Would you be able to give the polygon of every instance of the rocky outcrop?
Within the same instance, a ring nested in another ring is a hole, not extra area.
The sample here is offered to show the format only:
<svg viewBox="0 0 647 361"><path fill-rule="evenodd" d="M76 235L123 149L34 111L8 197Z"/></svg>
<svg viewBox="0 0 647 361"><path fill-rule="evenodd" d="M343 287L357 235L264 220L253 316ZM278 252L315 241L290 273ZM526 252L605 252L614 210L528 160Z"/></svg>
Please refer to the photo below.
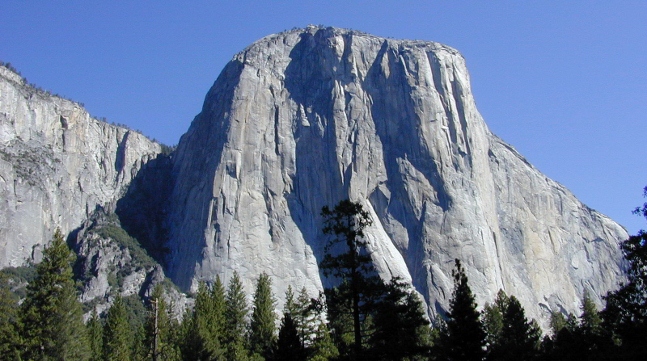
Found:
<svg viewBox="0 0 647 361"><path fill-rule="evenodd" d="M549 310L577 311L584 290L598 296L615 287L623 274L618 242L628 237L626 231L612 220L580 203L567 189L540 173L517 152L489 131L474 104L464 58L454 49L437 43L386 39L341 29L311 27L266 37L233 57L208 93L203 108L179 143L173 171L175 181L170 206L169 274L185 291L195 287L198 280L212 280L218 274L226 281L235 270L247 281L248 292L261 271L273 276L276 294L282 295L288 284L297 289L304 286L314 295L324 284L317 266L325 240L321 232L320 209L346 198L363 203L374 221L367 235L371 255L382 277L400 276L409 280L424 297L432 315L446 311L452 290L451 271L455 257L462 260L480 304L492 300L500 288L520 298L530 316L541 318Z"/></svg>
<svg viewBox="0 0 647 361"><path fill-rule="evenodd" d="M116 296L127 297L132 296L147 299L151 296L155 287L161 283L167 301L176 317L181 317L189 303L189 299L174 286L166 277L162 268L148 253L140 244L138 240L130 236L122 226L116 214L107 214L99 209L83 224L75 235L74 244L75 251L78 257L75 267L75 272L83 287L81 293L80 300L88 306L87 318L94 310L100 315L110 307Z"/></svg>
<svg viewBox="0 0 647 361"><path fill-rule="evenodd" d="M110 209L114 208L118 199L123 196L129 183L148 160L155 158L161 151L161 146L135 131L105 123L91 117L81 105L30 86L19 75L0 65L0 200L0 267L17 266L28 260L39 261L43 244L48 243L57 226L66 234L75 230L99 207Z"/></svg>

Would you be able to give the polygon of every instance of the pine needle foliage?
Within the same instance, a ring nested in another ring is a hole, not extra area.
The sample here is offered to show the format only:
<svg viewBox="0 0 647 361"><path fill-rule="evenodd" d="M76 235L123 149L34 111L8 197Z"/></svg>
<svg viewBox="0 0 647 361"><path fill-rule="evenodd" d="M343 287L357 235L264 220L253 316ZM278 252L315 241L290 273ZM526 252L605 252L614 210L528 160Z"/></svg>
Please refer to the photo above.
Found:
<svg viewBox="0 0 647 361"><path fill-rule="evenodd" d="M454 289L450 305L450 310L447 316L445 333L441 334L439 352L441 360L459 361L457 360L472 361L483 360L485 356L485 334L480 321L480 315L478 311L474 296L468 284L468 278L459 260L455 259L455 268L452 273L454 280Z"/></svg>
<svg viewBox="0 0 647 361"><path fill-rule="evenodd" d="M82 306L78 300L71 266L74 260L72 253L63 239L63 234L57 229L51 243L44 251L42 262L36 267L37 277L27 286L27 296L21 307L22 323L22 340L24 340L24 350L23 359L48 360L87 360L90 355L87 333L82 317Z"/></svg>
<svg viewBox="0 0 647 361"><path fill-rule="evenodd" d="M127 309L122 297L118 296L114 301L107 314L104 329L104 360L109 361L128 361L133 360L134 334L129 323Z"/></svg>
<svg viewBox="0 0 647 361"><path fill-rule="evenodd" d="M270 276L263 272L258 279L253 300L253 307L250 325L250 335L249 339L251 351L260 355L267 359L271 359L277 338L275 333L276 317L274 310L276 306L276 301L272 293L271 286L271 281Z"/></svg>

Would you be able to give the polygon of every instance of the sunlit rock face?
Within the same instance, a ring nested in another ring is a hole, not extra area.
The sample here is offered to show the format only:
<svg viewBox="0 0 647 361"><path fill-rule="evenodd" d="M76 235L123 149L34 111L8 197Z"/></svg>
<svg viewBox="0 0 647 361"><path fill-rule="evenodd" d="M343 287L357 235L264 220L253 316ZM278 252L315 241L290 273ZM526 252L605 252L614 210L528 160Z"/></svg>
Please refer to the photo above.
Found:
<svg viewBox="0 0 647 361"><path fill-rule="evenodd" d="M623 274L618 244L628 233L614 221L580 203L567 189L543 175L511 147L490 132L475 106L465 61L456 50L438 43L387 39L347 30L311 27L265 37L232 58L206 96L203 108L179 143L173 172L175 183L170 206L169 274L185 291L196 286L198 280L212 280L219 274L226 282L236 270L245 280L248 292L261 272L267 272L274 280L275 294L282 295L288 285L307 288L313 296L325 283L317 267L326 240L321 231L320 208L347 198L360 202L370 214L374 223L366 233L372 258L383 279L399 276L411 281L427 302L431 316L446 311L453 287L451 273L456 257L462 261L480 306L493 299L500 288L520 299L531 317L545 318L547 310L576 311L585 289L596 297L615 287Z"/></svg>
<svg viewBox="0 0 647 361"><path fill-rule="evenodd" d="M57 227L66 235L78 228L98 207L112 209L140 168L149 160L156 157L161 150L160 146L139 133L92 118L80 104L55 96L26 84L24 79L5 67L0 66L0 267L19 266L30 260L38 262L42 256L43 245L49 242Z"/></svg>

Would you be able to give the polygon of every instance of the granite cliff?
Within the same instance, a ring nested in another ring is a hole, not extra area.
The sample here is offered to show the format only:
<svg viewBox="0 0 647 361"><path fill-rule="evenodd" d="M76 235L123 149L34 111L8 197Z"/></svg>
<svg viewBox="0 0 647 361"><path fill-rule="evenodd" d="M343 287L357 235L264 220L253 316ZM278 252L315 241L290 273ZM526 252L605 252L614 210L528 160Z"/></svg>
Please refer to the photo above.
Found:
<svg viewBox="0 0 647 361"><path fill-rule="evenodd" d="M79 227L98 207L113 208L126 191L129 184L142 166L161 152L161 146L137 132L94 119L81 105L30 86L17 74L4 67L0 67L0 191L2 202L0 206L0 267L21 265L28 259L39 260L38 256L43 243L50 239L56 227L67 233Z"/></svg>
<svg viewBox="0 0 647 361"><path fill-rule="evenodd" d="M142 203L133 193L143 194L166 179L148 180L145 186L141 184L145 175L161 173L156 170L165 162L161 145L132 130L95 119L78 103L60 97L27 84L21 76L4 66L0 66L0 200L0 268L24 266L33 262L39 263L43 248L51 239L57 227L68 236L68 242L78 254L77 275L84 284L82 300L95 306L100 311L106 308L115 294L124 296L143 295L150 291L152 285L163 281L165 276L160 266L135 242L123 244L131 238L121 229L122 225L114 216L107 222L105 214L123 213L126 229L142 228L137 232L142 240L147 240L146 235L156 233L144 227L151 225L156 212L138 218L129 214L156 203L154 199Z"/></svg>
<svg viewBox="0 0 647 361"><path fill-rule="evenodd" d="M358 32L333 28L310 27L265 37L233 57L205 97L205 103L171 156L162 154L162 147L139 133L94 119L78 104L28 86L20 76L0 66L0 268L39 260L40 251L59 226L80 256L76 271L84 280L84 302L106 305L112 294L145 295L153 284L164 281L164 270L183 291L194 290L199 280L212 281L219 274L226 283L235 270L241 275L249 294L261 271L272 276L275 294L281 298L288 285L306 288L313 297L326 283L318 269L326 239L321 232L320 209L347 198L362 203L374 222L366 233L372 258L382 278L404 277L424 296L430 316L446 311L452 290L451 271L455 257L462 260L479 304L492 300L500 288L520 299L530 317L544 319L550 309L576 312L585 290L598 299L624 277L618 243L628 237L623 227L579 202L566 188L544 176L510 146L490 132L476 108L464 58L453 48L431 42L386 39ZM142 255L136 239L165 269Z"/></svg>
<svg viewBox="0 0 647 361"><path fill-rule="evenodd" d="M462 260L480 304L492 300L500 288L519 297L531 317L543 318L549 310L577 311L584 290L598 296L615 287L623 274L618 242L628 237L626 231L612 220L580 203L566 188L544 176L510 146L490 132L475 106L464 58L453 48L430 42L386 39L352 31L330 28L310 27L265 37L241 52L226 66L207 95L202 110L178 145L173 173L176 180L170 202L168 273L183 290L194 289L198 280L211 280L218 274L226 279L237 270L250 285L263 270L275 279L276 294L281 295L289 283L298 288L304 286L313 294L324 285L317 267L323 251L320 209L346 198L361 202L374 221L367 235L373 260L383 278L399 276L411 281L427 302L431 315L445 311L452 291L451 271L455 257Z"/></svg>

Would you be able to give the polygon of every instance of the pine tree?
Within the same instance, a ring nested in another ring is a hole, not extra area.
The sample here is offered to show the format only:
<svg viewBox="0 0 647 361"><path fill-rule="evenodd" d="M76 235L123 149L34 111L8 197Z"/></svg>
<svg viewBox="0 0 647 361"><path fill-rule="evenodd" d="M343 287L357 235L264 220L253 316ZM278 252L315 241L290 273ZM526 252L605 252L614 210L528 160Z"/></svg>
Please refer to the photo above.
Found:
<svg viewBox="0 0 647 361"><path fill-rule="evenodd" d="M486 304L482 313L482 319L484 330L486 334L486 344L489 354L492 354L492 352L500 342L501 335L504 325L504 314L509 302L509 298L503 290L499 290L496 298L494 304Z"/></svg>
<svg viewBox="0 0 647 361"><path fill-rule="evenodd" d="M188 308L186 308L177 331L178 337L178 345L180 349L182 358L184 360L199 360L199 358L194 351L196 348L196 336L193 316L195 311Z"/></svg>
<svg viewBox="0 0 647 361"><path fill-rule="evenodd" d="M308 355L307 360L312 361L321 361L336 360L339 355L339 351L332 339L329 328L324 322L320 322L316 331L314 339L308 350Z"/></svg>
<svg viewBox="0 0 647 361"><path fill-rule="evenodd" d="M185 358L197 360L219 360L224 359L225 349L224 345L225 321L225 312L224 289L218 276L210 292L205 283L200 283L193 312L189 318L185 323L190 323L184 343L183 352Z"/></svg>
<svg viewBox="0 0 647 361"><path fill-rule="evenodd" d="M150 349L148 344L146 344L146 332L147 310L139 296L135 294L124 298L124 302L126 310L127 318L130 322L129 322L133 337L131 344L131 350L132 360L137 361L145 361L150 355Z"/></svg>
<svg viewBox="0 0 647 361"><path fill-rule="evenodd" d="M149 313L145 328L146 333L145 344L150 349L149 354L153 361L172 361L179 360L180 353L177 346L176 341L173 337L173 323L169 317L168 308L165 300L163 296L163 289L160 283L154 289L149 301Z"/></svg>
<svg viewBox="0 0 647 361"><path fill-rule="evenodd" d="M356 359L362 358L364 340L363 331L363 323L371 313L377 293L382 283L372 266L371 256L366 253L366 243L363 239L364 235L363 230L371 224L371 219L360 203L355 203L348 200L342 200L332 210L323 206L321 214L324 219L323 233L333 236L324 249L326 253L319 267L326 277L333 277L340 282L337 287L326 289L326 298L329 303L329 309L333 326L341 346L349 342L345 338L348 331L346 321L350 319L352 327L352 341L349 350L340 349L344 352L349 351L351 358Z"/></svg>
<svg viewBox="0 0 647 361"><path fill-rule="evenodd" d="M585 334L596 335L601 335L603 331L602 326L602 319L599 312L588 291L585 291L584 294L581 307L582 313L580 317L580 327Z"/></svg>
<svg viewBox="0 0 647 361"><path fill-rule="evenodd" d="M546 357L551 360L570 360L577 359L581 356L580 345L580 341L578 336L579 326L577 318L574 314L570 313L566 316L561 312L553 311L551 315L550 323L552 338L544 338L542 345L543 352Z"/></svg>
<svg viewBox="0 0 647 361"><path fill-rule="evenodd" d="M374 317L374 331L371 337L371 346L372 360L398 360L420 358L426 357L430 350L430 332L429 323L425 315L422 303L415 292L408 289L407 285L399 278L395 278L387 285L385 294L378 304Z"/></svg>
<svg viewBox="0 0 647 361"><path fill-rule="evenodd" d="M263 272L258 279L253 301L253 308L250 325L250 345L251 351L260 355L267 359L271 359L276 339L275 329L276 317L274 311L276 304L271 288L271 280L269 276Z"/></svg>
<svg viewBox="0 0 647 361"><path fill-rule="evenodd" d="M452 273L454 280L454 289L450 305L450 309L446 323L446 331L441 335L439 352L442 360L459 361L470 361L483 360L485 356L484 345L485 347L485 333L482 328L479 315L474 297L468 283L468 279L462 266L459 260L455 259L455 268Z"/></svg>
<svg viewBox="0 0 647 361"><path fill-rule="evenodd" d="M90 358L91 361L99 361L103 360L103 325L101 320L95 310L93 310L92 315L87 324L88 333L90 350L91 357Z"/></svg>
<svg viewBox="0 0 647 361"><path fill-rule="evenodd" d="M306 360L296 325L292 318L291 314L289 312L285 312L280 327L275 356L275 360L288 361L304 361Z"/></svg>
<svg viewBox="0 0 647 361"><path fill-rule="evenodd" d="M551 311L550 322L550 327L552 334L553 338L556 338L558 334L563 328L567 327L567 319L564 315L564 314L558 311Z"/></svg>
<svg viewBox="0 0 647 361"><path fill-rule="evenodd" d="M18 303L16 298L10 291L9 277L0 272L0 361L17 359L21 350L20 345L21 341L18 333L19 329Z"/></svg>
<svg viewBox="0 0 647 361"><path fill-rule="evenodd" d="M56 230L51 245L45 249L42 262L37 266L37 278L27 286L27 297L21 306L22 328L22 338L25 342L23 359L51 360L88 360L90 352L86 330L82 317L82 309L77 297L71 266L74 258L70 250L67 246L60 231Z"/></svg>
<svg viewBox="0 0 647 361"><path fill-rule="evenodd" d="M497 343L493 345L493 349L490 355L492 360L531 360L538 358L538 346L541 335L539 329L534 322L526 320L525 311L515 296L510 296L503 310L503 326Z"/></svg>
<svg viewBox="0 0 647 361"><path fill-rule="evenodd" d="M226 340L227 348L226 353L228 361L242 361L248 359L248 351L245 346L245 334L247 327L247 323L248 307L246 302L246 298L240 278L237 272L234 273L228 285L226 296L226 307L225 311L226 325Z"/></svg>
<svg viewBox="0 0 647 361"><path fill-rule="evenodd" d="M295 313L297 312L295 296L291 285L288 285L285 295L284 314L287 313L294 317Z"/></svg>
<svg viewBox="0 0 647 361"><path fill-rule="evenodd" d="M284 315L289 314L296 329L299 341L301 354L307 359L327 360L329 358L337 357L339 353L332 340L329 330L324 321L324 309L325 302L321 299L314 299L309 296L305 287L301 289L296 300L291 286L288 286L285 298Z"/></svg>
<svg viewBox="0 0 647 361"><path fill-rule="evenodd" d="M210 320L210 329L209 333L212 341L209 347L210 353L212 356L211 360L224 360L225 353L226 321L226 295L225 288L219 276L216 276L216 279L212 287L211 294L211 298L212 310Z"/></svg>
<svg viewBox="0 0 647 361"><path fill-rule="evenodd" d="M305 350L311 346L318 332L319 324L323 322L322 315L314 303L312 298L308 294L306 288L302 287L297 298L295 306L295 312L292 314L295 321L296 325L303 349Z"/></svg>
<svg viewBox="0 0 647 361"><path fill-rule="evenodd" d="M578 336L581 341L582 347L582 351L588 358L592 359L603 353L608 352L613 346L613 342L611 333L604 329L602 317L595 304L591 298L589 292L585 291L582 302L581 308L582 312L578 329Z"/></svg>
<svg viewBox="0 0 647 361"><path fill-rule="evenodd" d="M609 292L605 298L606 306L602 313L604 328L613 332L614 336L621 345L619 352L627 358L638 357L647 357L647 310L647 231L641 230L637 235L631 236L620 245L625 258L629 264L627 283L622 284L618 290ZM643 216L647 219L647 202L634 210L635 214ZM644 187L644 196L647 197L647 187Z"/></svg>
<svg viewBox="0 0 647 361"><path fill-rule="evenodd" d="M557 360L587 360L606 359L605 354L613 347L611 336L602 326L602 320L597 310L595 305L587 292L585 292L581 307L582 313L579 320L571 313L566 319L562 314L555 313L551 315L551 328L553 328L553 339L544 341L544 352L550 359Z"/></svg>
<svg viewBox="0 0 647 361"><path fill-rule="evenodd" d="M107 314L103 332L104 338L104 359L107 361L128 361L133 360L133 354L132 350L135 336L128 319L128 313L122 297L118 296L114 301Z"/></svg>

